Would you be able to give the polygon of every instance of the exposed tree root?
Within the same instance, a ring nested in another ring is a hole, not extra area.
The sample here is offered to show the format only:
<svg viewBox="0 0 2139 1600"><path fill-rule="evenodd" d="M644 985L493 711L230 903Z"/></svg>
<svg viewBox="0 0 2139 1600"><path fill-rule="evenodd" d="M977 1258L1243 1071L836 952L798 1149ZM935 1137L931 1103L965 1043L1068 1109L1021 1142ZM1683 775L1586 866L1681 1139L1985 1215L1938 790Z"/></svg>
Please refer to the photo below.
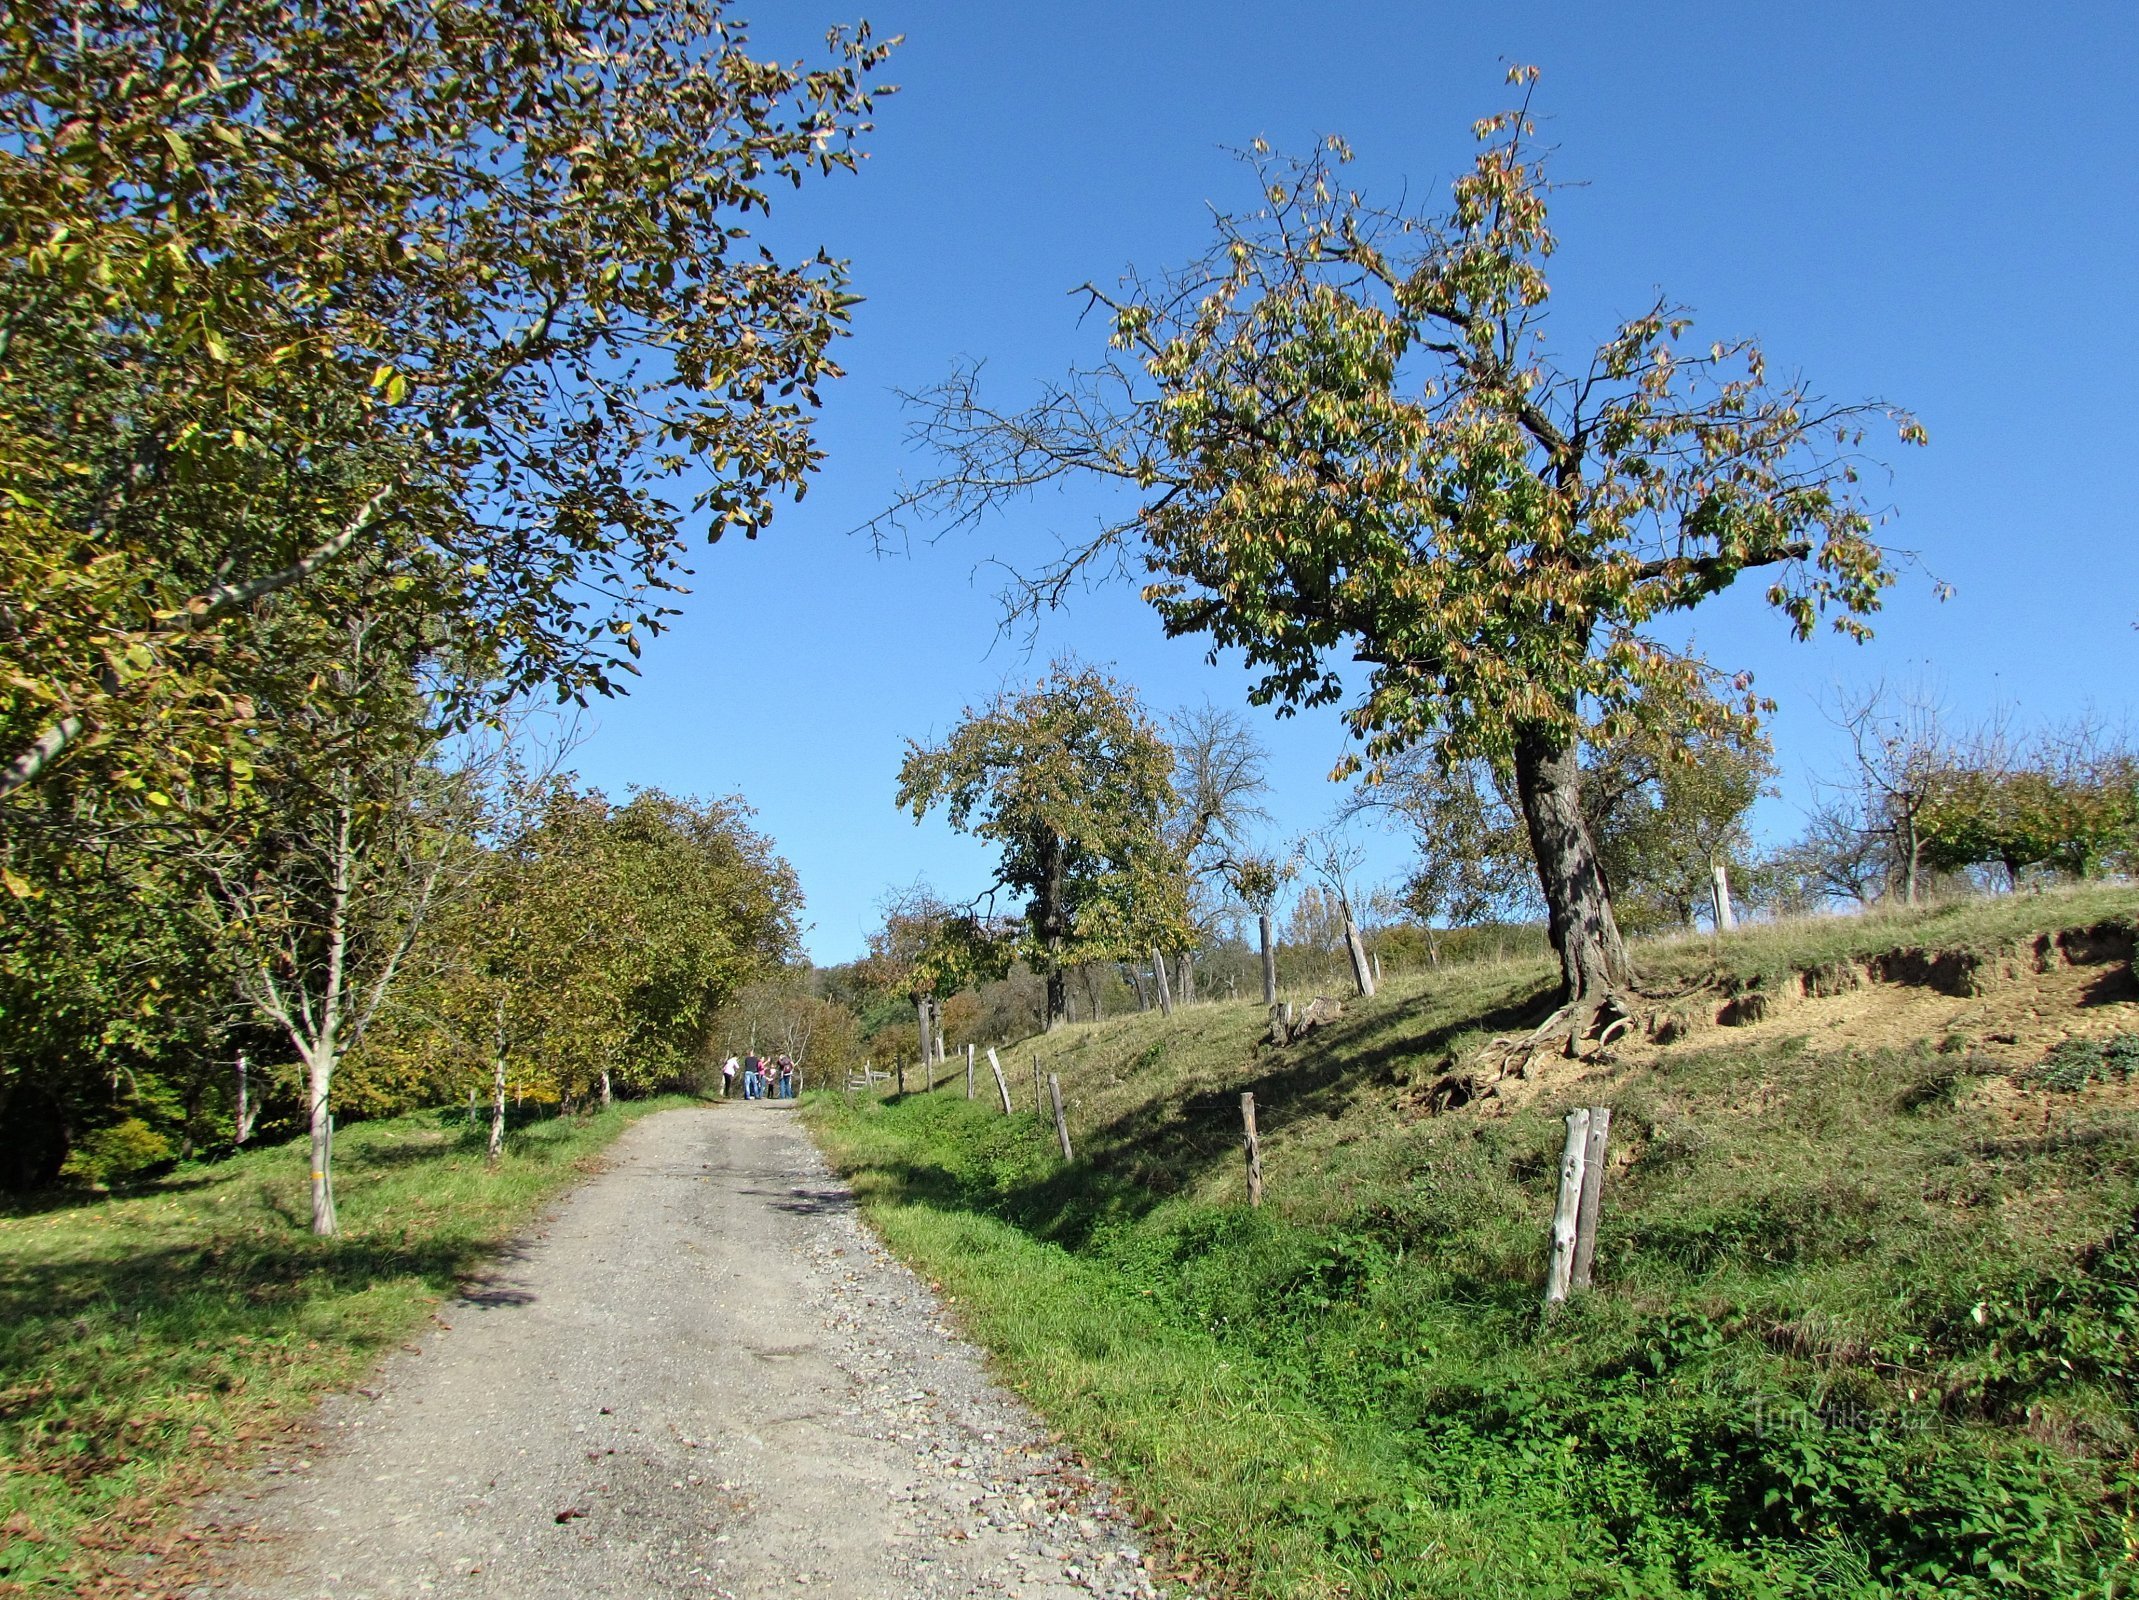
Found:
<svg viewBox="0 0 2139 1600"><path fill-rule="evenodd" d="M1642 997L1628 990L1604 989L1587 993L1560 1007L1527 1034L1496 1038L1480 1049L1478 1060L1479 1067L1490 1072L1492 1080L1527 1077L1531 1065L1543 1055L1555 1053L1569 1059L1583 1059L1598 1052L1629 1032L1646 1027L1648 1009Z"/></svg>

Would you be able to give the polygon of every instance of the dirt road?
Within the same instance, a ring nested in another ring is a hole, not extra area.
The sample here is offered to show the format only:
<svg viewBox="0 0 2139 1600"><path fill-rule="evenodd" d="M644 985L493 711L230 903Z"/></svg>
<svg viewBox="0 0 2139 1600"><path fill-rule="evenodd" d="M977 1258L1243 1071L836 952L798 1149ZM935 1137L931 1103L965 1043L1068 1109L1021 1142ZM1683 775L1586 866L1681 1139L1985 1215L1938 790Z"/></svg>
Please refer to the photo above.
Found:
<svg viewBox="0 0 2139 1600"><path fill-rule="evenodd" d="M288 1452L221 1499L210 1518L238 1540L225 1578L199 1595L274 1597L733 1597L821 1595L866 1600L985 1595L1050 1600L1154 1593L1129 1524L1042 1437L1031 1415L986 1376L976 1351L952 1334L927 1287L875 1245L787 1107L737 1104L653 1115L621 1136L609 1168L565 1200L527 1245L442 1313L417 1350L391 1359L372 1391L329 1401L312 1448Z"/></svg>

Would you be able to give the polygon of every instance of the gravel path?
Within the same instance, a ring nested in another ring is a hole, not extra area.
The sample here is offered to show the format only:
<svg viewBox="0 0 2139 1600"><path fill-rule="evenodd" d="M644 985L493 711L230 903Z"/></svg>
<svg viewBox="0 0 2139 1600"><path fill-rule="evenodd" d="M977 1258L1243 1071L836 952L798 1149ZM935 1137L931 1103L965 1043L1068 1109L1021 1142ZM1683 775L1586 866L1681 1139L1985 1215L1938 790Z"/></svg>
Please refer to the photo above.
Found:
<svg viewBox="0 0 2139 1600"><path fill-rule="evenodd" d="M621 1136L608 1169L564 1200L539 1233L441 1313L420 1344L391 1359L372 1389L329 1400L311 1448L285 1452L210 1507L209 1522L236 1545L224 1574L197 1596L478 1597L836 1596L862 1600L1002 1595L1054 1600L1159 1594L1128 1521L985 1372L978 1352L947 1329L937 1298L873 1240L787 1107L736 1104L652 1115Z"/></svg>

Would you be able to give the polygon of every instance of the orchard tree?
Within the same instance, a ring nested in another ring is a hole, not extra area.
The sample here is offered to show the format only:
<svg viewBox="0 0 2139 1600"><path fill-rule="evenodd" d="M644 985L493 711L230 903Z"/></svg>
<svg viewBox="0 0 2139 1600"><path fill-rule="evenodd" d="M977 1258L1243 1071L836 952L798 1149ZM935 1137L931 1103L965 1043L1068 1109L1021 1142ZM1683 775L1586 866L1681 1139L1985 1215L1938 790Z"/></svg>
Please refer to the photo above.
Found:
<svg viewBox="0 0 2139 1600"><path fill-rule="evenodd" d="M1151 575L1143 590L1170 635L1203 635L1260 674L1250 699L1287 708L1345 700L1344 654L1364 665L1345 714L1369 764L1422 744L1506 764L1512 772L1569 1004L1555 1023L1577 1040L1633 977L1580 799L1582 744L1652 718L1655 692L1691 684L1703 668L1657 641L1649 629L1756 572L1795 634L1808 636L1823 618L1860 637L1894 571L1857 484L1864 427L1884 417L1917 442L1919 425L1881 405L1826 403L1799 379L1776 379L1752 341L1689 344L1686 315L1662 299L1616 328L1588 357L1562 366L1546 344L1549 185L1527 106L1535 69L1514 70L1525 103L1477 124L1481 149L1440 216L1377 209L1343 187L1341 141L1302 162L1251 154L1262 201L1254 212L1220 217L1211 254L1177 274L1084 291L1111 324L1112 356L1010 413L989 406L968 368L917 399L921 439L941 454L945 470L888 513L971 519L1040 485L1088 473L1123 485L1134 507L1020 582L1015 603L1045 607L1096 565L1137 562Z"/></svg>
<svg viewBox="0 0 2139 1600"><path fill-rule="evenodd" d="M621 807L565 778L519 786L465 891L454 896L415 958L422 971L395 1008L396 1046L404 1053L429 1046L482 1072L492 1105L490 1158L501 1154L508 1089L551 1098L608 1102L618 1081L640 1088L685 1080L700 1059L717 1014L747 987L794 958L801 901L794 876L738 800L698 802L644 790Z"/></svg>
<svg viewBox="0 0 2139 1600"><path fill-rule="evenodd" d="M938 745L908 741L896 801L918 820L941 805L953 827L1000 847L1001 857L989 897L1007 890L1027 900L1014 950L1046 978L1048 1027L1067 1019L1067 970L1085 961L1139 958L1152 948L1176 949L1189 937L1184 900L1164 824L1179 802L1170 781L1174 754L1131 690L1097 669L1065 659L1056 662L1045 679L1022 691L1005 690L983 707L967 709L958 727Z"/></svg>
<svg viewBox="0 0 2139 1600"><path fill-rule="evenodd" d="M755 58L724 0L347 4L334 0L36 0L11 8L0 64L0 473L0 796L39 782L65 761L152 798L203 765L241 779L255 607L360 558L394 575L401 604L449 623L463 651L492 658L466 685L479 698L542 683L569 697L612 691L685 578L686 535L756 534L817 463L810 414L854 299L830 256L784 260L751 245L745 224L778 185L856 163L884 47L863 27L834 31L821 64L789 67Z"/></svg>
<svg viewBox="0 0 2139 1600"><path fill-rule="evenodd" d="M1231 884L1253 852L1249 831L1269 817L1260 800L1267 788L1267 753L1242 713L1205 705L1175 714L1167 723L1174 756L1173 786L1179 799L1165 829L1183 879L1183 893L1199 945L1215 940L1229 911ZM1191 949L1176 952L1173 990L1183 1002L1194 999L1195 971Z"/></svg>
<svg viewBox="0 0 2139 1600"><path fill-rule="evenodd" d="M386 621L359 615L344 625L334 653L309 682L291 682L272 710L278 768L235 815L186 814L191 820L204 921L232 956L238 990L262 1022L282 1033L302 1064L309 1131L312 1230L323 1236L338 1232L331 1178L333 1083L344 1060L376 1022L457 863L467 861L481 817L482 786L470 772L450 772L433 762L440 740L413 663L416 652ZM292 656L300 670L324 656L318 642Z"/></svg>

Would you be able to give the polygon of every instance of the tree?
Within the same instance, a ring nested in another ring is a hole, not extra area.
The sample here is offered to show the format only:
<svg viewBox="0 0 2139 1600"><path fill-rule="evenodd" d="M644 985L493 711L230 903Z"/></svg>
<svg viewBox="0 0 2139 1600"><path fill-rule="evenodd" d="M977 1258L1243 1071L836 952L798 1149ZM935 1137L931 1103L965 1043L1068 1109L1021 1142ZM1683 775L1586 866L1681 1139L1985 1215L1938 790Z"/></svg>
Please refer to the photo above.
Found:
<svg viewBox="0 0 2139 1600"><path fill-rule="evenodd" d="M817 461L808 415L853 301L840 266L822 253L794 263L748 248L741 220L767 209L770 185L855 164L884 47L863 27L831 34L826 62L807 71L756 61L722 0L346 5L320 0L38 0L11 9L0 79L0 499L1 796L46 777L64 757L150 795L172 792L170 773L232 763L231 738L252 716L243 680L254 607L362 556L395 575L401 603L450 622L462 649L492 657L470 690L611 692L683 579L686 529L754 535Z"/></svg>
<svg viewBox="0 0 2139 1600"><path fill-rule="evenodd" d="M2103 863L2128 853L2139 832L2139 761L2122 739L2110 738L2089 718L2065 727L2048 729L2021 743L2008 738L2000 722L1949 750L1916 818L1925 865L1947 872L1990 863L2003 867L2009 887L2017 887L2023 870L2042 865L2075 878L2092 876Z"/></svg>
<svg viewBox="0 0 2139 1600"><path fill-rule="evenodd" d="M1188 933L1179 882L1163 826L1178 800L1170 782L1173 753L1130 689L1102 672L1065 659L1056 662L1044 680L1022 691L1003 690L982 708L967 707L960 725L939 745L908 741L896 801L918 820L941 805L953 827L1000 846L1001 858L987 898L1008 890L1027 899L1014 950L1046 977L1048 1026L1066 1019L1066 971L1083 960L1138 957L1152 948L1177 948Z"/></svg>
<svg viewBox="0 0 2139 1600"><path fill-rule="evenodd" d="M1385 761L1372 782L1357 787L1345 815L1377 814L1410 836L1415 860L1399 894L1403 904L1419 921L1429 962L1439 964L1441 931L1529 910L1535 903L1537 878L1519 816L1488 764L1481 762L1444 763L1435 751L1417 746Z"/></svg>
<svg viewBox="0 0 2139 1600"><path fill-rule="evenodd" d="M1828 716L1849 738L1853 761L1854 806L1859 827L1881 837L1890 867L1890 882L1908 906L1917 904L1924 867L1924 817L1956 773L1955 742L1939 702L1919 688L1892 694L1883 682L1852 694L1838 695Z"/></svg>
<svg viewBox="0 0 2139 1600"><path fill-rule="evenodd" d="M914 1009L920 1060L924 1063L942 1058L946 1042L939 1014L941 1003L966 986L1001 976L1012 959L1015 932L969 908L953 906L924 883L889 892L880 903L882 922L870 936L865 970L871 987L881 993L902 994Z"/></svg>
<svg viewBox="0 0 2139 1600"><path fill-rule="evenodd" d="M1711 891L1715 870L1748 866L1753 854L1746 820L1776 772L1769 743L1757 728L1688 705L1682 717L1666 724L1639 723L1624 738L1595 748L1583 764L1583 813L1621 919L1638 931L1694 925L1701 910L1715 911Z"/></svg>
<svg viewBox="0 0 2139 1600"><path fill-rule="evenodd" d="M1894 572L1856 485L1863 426L1883 414L1913 443L1923 436L1914 420L1876 405L1829 405L1800 381L1775 382L1752 341L1686 346L1687 317L1663 299L1624 323L1579 366L1557 367L1544 349L1549 186L1526 106L1534 69L1516 68L1525 104L1477 124L1481 150L1442 217L1374 209L1341 186L1342 142L1293 164L1253 152L1261 208L1220 218L1214 251L1181 273L1085 292L1110 321L1113 356L1011 413L987 405L969 368L920 397L920 431L946 468L891 511L971 519L1041 484L1090 473L1128 487L1136 506L1022 581L1016 603L1044 607L1097 562L1136 560L1152 575L1144 590L1170 635L1202 635L1261 674L1250 698L1287 707L1339 702L1348 691L1333 659L1346 650L1367 669L1345 716L1371 763L1429 741L1451 756L1505 762L1512 772L1570 1005L1561 1021L1577 1035L1632 976L1580 799L1580 745L1657 716L1650 696L1703 675L1646 630L1755 572L1800 637L1826 615L1857 636Z"/></svg>
<svg viewBox="0 0 2139 1600"><path fill-rule="evenodd" d="M751 1047L787 1055L808 1080L822 1085L844 1080L846 1072L861 1059L856 1015L849 1009L813 991L812 974L806 966L785 969L746 985L713 1018L709 1043L730 1054Z"/></svg>
<svg viewBox="0 0 2139 1600"><path fill-rule="evenodd" d="M1183 892L1199 946L1206 946L1217 937L1226 915L1227 891L1253 852L1246 832L1252 824L1268 820L1259 798L1267 789L1267 753L1242 714L1206 704L1168 719L1174 762L1173 783L1179 802L1166 824L1166 835L1184 876ZM1174 987L1183 1001L1194 999L1194 965L1190 949L1178 952Z"/></svg>
<svg viewBox="0 0 2139 1600"><path fill-rule="evenodd" d="M1366 857L1365 846L1349 835L1340 814L1340 820L1302 836L1295 845L1294 858L1321 884L1325 900L1337 918L1339 938L1350 966L1356 992L1369 999L1376 993L1376 984L1361 934L1359 921L1364 905L1357 878Z"/></svg>
<svg viewBox="0 0 2139 1600"><path fill-rule="evenodd" d="M483 795L467 773L447 773L429 762L438 742L406 641L376 619L358 616L346 626L336 661L303 691L293 687L276 708L277 750L287 762L260 803L247 808L236 824L201 821L200 869L209 886L200 907L220 940L234 950L237 989L261 1020L283 1033L303 1065L309 1126L312 1230L323 1236L338 1231L331 1180L332 1090L337 1069L370 1029L431 913L449 865L472 845Z"/></svg>
<svg viewBox="0 0 2139 1600"><path fill-rule="evenodd" d="M608 1100L617 1085L643 1089L690 1079L721 1013L747 988L794 958L800 897L792 872L750 823L740 800L697 802L643 790L622 807L561 777L521 786L465 892L456 896L415 958L422 971L395 1006L396 1047L404 1053L429 1050L480 1068L491 1094L491 1158L501 1150L508 1088L558 1102Z"/></svg>
<svg viewBox="0 0 2139 1600"><path fill-rule="evenodd" d="M1698 690L1657 690L1655 699L1677 698L1680 710L1663 725L1635 721L1620 738L1595 741L1583 753L1580 767L1582 816L1619 918L1641 930L1694 923L1698 908L1708 907L1715 866L1746 866L1751 860L1746 818L1774 771L1767 741ZM1401 897L1426 925L1429 959L1437 959L1435 927L1467 925L1494 917L1534 915L1539 903L1538 875L1512 772L1482 760L1450 763L1435 749L1417 746L1390 759L1355 790L1345 815L1377 814L1410 835L1418 855Z"/></svg>

